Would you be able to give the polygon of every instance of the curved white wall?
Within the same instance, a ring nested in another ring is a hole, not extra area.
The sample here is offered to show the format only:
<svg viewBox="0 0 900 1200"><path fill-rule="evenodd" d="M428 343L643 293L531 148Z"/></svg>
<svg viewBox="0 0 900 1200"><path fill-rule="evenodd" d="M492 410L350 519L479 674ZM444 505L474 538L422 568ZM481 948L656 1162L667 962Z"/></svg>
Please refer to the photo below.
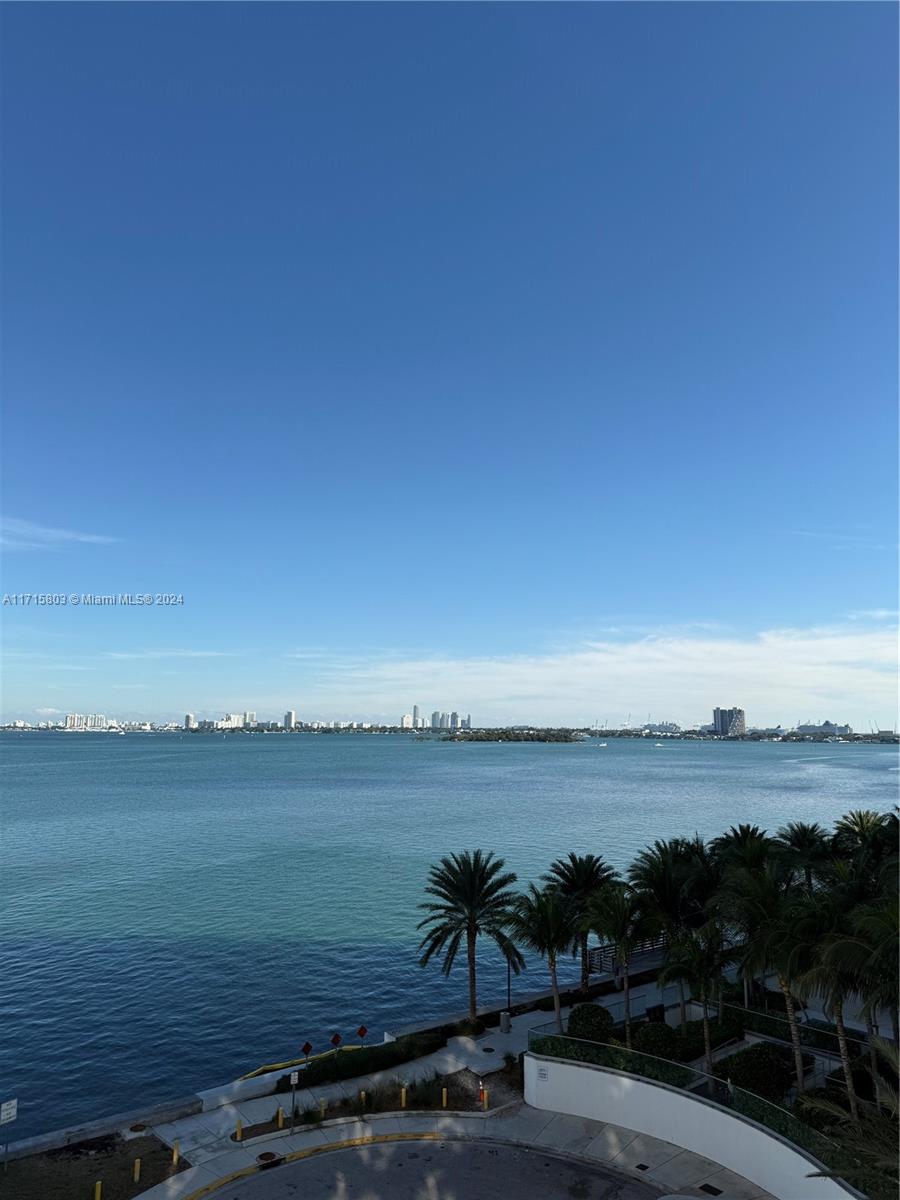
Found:
<svg viewBox="0 0 900 1200"><path fill-rule="evenodd" d="M817 1168L804 1155L761 1128L718 1107L693 1098L680 1091L633 1076L573 1062L533 1056L530 1052L525 1058L525 1101L533 1107L612 1123L667 1141L714 1161L754 1183L781 1200L846 1200L861 1194L835 1180L806 1177Z"/></svg>

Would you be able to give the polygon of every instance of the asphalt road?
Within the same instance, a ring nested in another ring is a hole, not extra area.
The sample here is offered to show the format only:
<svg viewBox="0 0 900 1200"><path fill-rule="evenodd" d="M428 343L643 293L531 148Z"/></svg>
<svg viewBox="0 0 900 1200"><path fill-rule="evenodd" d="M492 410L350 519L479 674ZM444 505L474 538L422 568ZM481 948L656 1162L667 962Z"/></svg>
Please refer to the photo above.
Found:
<svg viewBox="0 0 900 1200"><path fill-rule="evenodd" d="M577 1163L535 1151L471 1141L407 1142L375 1144L326 1153L256 1174L214 1193L212 1200L657 1200L661 1193L652 1187L591 1165Z"/></svg>

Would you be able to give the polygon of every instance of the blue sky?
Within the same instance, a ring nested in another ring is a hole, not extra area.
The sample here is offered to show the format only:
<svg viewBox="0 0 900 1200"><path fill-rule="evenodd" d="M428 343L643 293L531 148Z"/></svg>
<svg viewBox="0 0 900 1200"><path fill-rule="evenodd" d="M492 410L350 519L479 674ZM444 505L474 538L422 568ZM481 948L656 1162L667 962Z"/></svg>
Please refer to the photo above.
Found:
<svg viewBox="0 0 900 1200"><path fill-rule="evenodd" d="M622 719L628 712L704 720L712 704L744 703L752 720L893 719L896 598L897 8L886 4L384 5L51 5L4 5L4 592L181 592L185 604L169 610L3 609L5 717L76 708L155 716L240 707L323 716L397 716L416 702L498 721Z"/></svg>

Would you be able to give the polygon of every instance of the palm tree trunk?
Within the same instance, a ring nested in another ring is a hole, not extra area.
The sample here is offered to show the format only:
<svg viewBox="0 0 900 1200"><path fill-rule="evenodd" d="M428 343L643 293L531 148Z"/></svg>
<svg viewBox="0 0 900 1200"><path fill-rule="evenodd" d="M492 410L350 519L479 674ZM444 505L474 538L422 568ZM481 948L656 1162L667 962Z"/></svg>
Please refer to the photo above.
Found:
<svg viewBox="0 0 900 1200"><path fill-rule="evenodd" d="M713 1066L711 1040L707 998L705 990L701 994L705 1058L706 1070L709 1075L713 1075Z"/></svg>
<svg viewBox="0 0 900 1200"><path fill-rule="evenodd" d="M631 1022L630 999L629 963L626 958L624 966L624 1004L626 1047L631 1051Z"/></svg>
<svg viewBox="0 0 900 1200"><path fill-rule="evenodd" d="M475 1022L477 1015L476 955L476 934L470 928L467 932L467 950L469 985L469 1021Z"/></svg>
<svg viewBox="0 0 900 1200"><path fill-rule="evenodd" d="M680 1007L680 1016L682 1025L686 1024L687 1019L686 1006L686 999L684 981L683 979L678 979Z"/></svg>
<svg viewBox="0 0 900 1200"><path fill-rule="evenodd" d="M865 1012L870 1070L874 1080L878 1075L879 1071L879 1067L877 1055L874 1043L875 1033L875 1029L870 1012L867 1008ZM878 1088L874 1087L876 1108L879 1113L882 1111Z"/></svg>
<svg viewBox="0 0 900 1200"><path fill-rule="evenodd" d="M580 989L582 993L588 993L589 985L588 933L584 932L580 935L581 957L581 980Z"/></svg>
<svg viewBox="0 0 900 1200"><path fill-rule="evenodd" d="M746 974L743 974L742 980L743 986L744 1008L749 1009L750 1005L749 984L749 980Z"/></svg>
<svg viewBox="0 0 900 1200"><path fill-rule="evenodd" d="M847 1088L851 1115L854 1122L859 1124L859 1114L856 1093L851 1068L845 1028L843 1018L843 999L839 998L833 1008L833 1015L839 1044L840 1054L844 1077Z"/></svg>
<svg viewBox="0 0 900 1200"><path fill-rule="evenodd" d="M555 1016L558 1033L563 1034L560 997L557 977L556 960L554 956L549 956L548 961L553 995Z"/></svg>
<svg viewBox="0 0 900 1200"><path fill-rule="evenodd" d="M805 869L806 887L808 896L813 896L812 870L811 866L807 865Z"/></svg>
<svg viewBox="0 0 900 1200"><path fill-rule="evenodd" d="M784 997L787 1017L790 1029L798 1091L802 1093L804 1089L803 1074L802 1053L799 1035L799 1031L793 999L785 980L779 975L778 981Z"/></svg>

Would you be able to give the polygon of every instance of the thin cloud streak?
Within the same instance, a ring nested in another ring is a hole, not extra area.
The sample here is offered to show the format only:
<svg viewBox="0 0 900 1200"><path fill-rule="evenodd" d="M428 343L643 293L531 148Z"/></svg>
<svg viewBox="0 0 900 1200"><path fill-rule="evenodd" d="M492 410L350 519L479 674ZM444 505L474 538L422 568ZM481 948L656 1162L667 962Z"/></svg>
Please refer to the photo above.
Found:
<svg viewBox="0 0 900 1200"><path fill-rule="evenodd" d="M44 526L31 521L10 517L1 517L0 522L0 544L7 550L23 549L34 550L47 550L57 548L66 543L107 544L116 543L119 539L110 536Z"/></svg>

